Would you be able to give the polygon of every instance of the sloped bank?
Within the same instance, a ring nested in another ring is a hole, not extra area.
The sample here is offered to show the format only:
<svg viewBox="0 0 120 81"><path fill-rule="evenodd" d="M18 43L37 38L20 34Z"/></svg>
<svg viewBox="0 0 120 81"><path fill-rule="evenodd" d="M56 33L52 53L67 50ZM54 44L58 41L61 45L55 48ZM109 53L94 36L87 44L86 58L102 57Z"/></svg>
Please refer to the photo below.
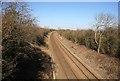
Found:
<svg viewBox="0 0 120 81"><path fill-rule="evenodd" d="M2 54L3 58L2 67L2 76L3 74L2 79L3 81L7 80L11 81L16 80L14 81L19 80L25 81L28 80L34 81L35 80L47 79L52 78L52 72L53 70L52 65L53 63L51 61L51 57L39 49L34 47L30 45L30 43L23 41L18 41L20 42L15 41L11 41L5 42L5 41L1 44L3 44Z"/></svg>

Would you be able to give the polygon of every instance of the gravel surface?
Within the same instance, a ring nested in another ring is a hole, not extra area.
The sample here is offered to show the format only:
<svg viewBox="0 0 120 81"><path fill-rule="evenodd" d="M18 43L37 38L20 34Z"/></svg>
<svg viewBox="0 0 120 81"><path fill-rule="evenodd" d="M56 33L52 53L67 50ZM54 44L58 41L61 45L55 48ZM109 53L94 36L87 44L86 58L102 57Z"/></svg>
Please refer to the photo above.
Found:
<svg viewBox="0 0 120 81"><path fill-rule="evenodd" d="M120 63L120 60L116 58L108 56L104 54L100 54L95 51L85 47L85 46L74 43L68 40L63 37L59 36L61 41L75 54L80 58L83 59L86 64L87 64L100 74L103 78L108 79L118 79L118 73L120 73L118 69L118 63Z"/></svg>

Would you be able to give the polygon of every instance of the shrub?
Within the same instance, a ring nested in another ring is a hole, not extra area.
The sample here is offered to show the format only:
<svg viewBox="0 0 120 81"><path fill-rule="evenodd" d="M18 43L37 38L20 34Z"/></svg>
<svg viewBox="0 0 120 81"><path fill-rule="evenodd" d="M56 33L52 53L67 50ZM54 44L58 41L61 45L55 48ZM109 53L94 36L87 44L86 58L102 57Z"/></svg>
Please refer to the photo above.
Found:
<svg viewBox="0 0 120 81"><path fill-rule="evenodd" d="M40 45L45 45L45 39L43 35L41 35L37 37L37 44Z"/></svg>
<svg viewBox="0 0 120 81"><path fill-rule="evenodd" d="M50 77L48 78L52 78L51 73L53 68L52 67L51 57L46 54L39 49L37 48L32 47L29 43L23 41L18 44L18 42L14 41L10 41L8 42L9 44L9 48L8 50L10 51L4 51L5 50L7 49L5 47L3 50L3 59L4 59L3 64L3 80L12 80L10 81L17 80L23 80L21 81L29 80L33 80L31 81L44 78L43 74L46 74ZM11 59L8 58L11 57Z"/></svg>
<svg viewBox="0 0 120 81"><path fill-rule="evenodd" d="M36 22L34 18L31 15L27 6L27 4L19 2L3 2L2 5L2 33L3 37L2 42L2 55L3 59L2 68L3 71L2 72L3 76L2 77L3 80L14 81L19 80L23 81L27 80L31 80L33 81L39 78L39 79L46 78L48 78L44 76L46 75L50 78L51 78L52 66L51 57L39 49L31 46L31 44L35 44L38 43L38 39L37 41L38 37L40 41L39 42L40 45L44 44L44 38L47 34L50 31L47 29L41 28L35 24Z"/></svg>
<svg viewBox="0 0 120 81"><path fill-rule="evenodd" d="M120 39L118 37L119 33L118 35L118 28L116 27L106 27L106 29L100 31L103 32L104 32L104 34L102 38L100 52L104 54L106 54L110 56L118 57L120 56L119 54L120 46L119 48L120 44L119 43ZM71 40L73 42L77 43L81 45L85 45L85 46L94 50L97 51L98 46L95 41L94 36L94 30L58 30L58 32L59 32L61 36L63 36L69 40Z"/></svg>

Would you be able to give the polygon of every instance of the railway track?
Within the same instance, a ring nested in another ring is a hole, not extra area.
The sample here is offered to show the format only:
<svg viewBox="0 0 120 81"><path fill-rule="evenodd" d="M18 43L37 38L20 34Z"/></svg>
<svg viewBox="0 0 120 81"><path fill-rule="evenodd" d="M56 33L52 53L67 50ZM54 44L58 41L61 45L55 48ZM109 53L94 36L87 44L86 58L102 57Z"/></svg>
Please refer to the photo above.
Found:
<svg viewBox="0 0 120 81"><path fill-rule="evenodd" d="M103 78L87 65L79 58L68 49L59 39L59 36L55 33L57 32L52 32L50 36L50 47L53 54L52 55L53 59L54 57L54 62L55 62L57 66L55 67L57 68L55 73L55 77L57 77L54 79L73 79L77 80L84 79L90 80L89 81L94 79L98 81Z"/></svg>

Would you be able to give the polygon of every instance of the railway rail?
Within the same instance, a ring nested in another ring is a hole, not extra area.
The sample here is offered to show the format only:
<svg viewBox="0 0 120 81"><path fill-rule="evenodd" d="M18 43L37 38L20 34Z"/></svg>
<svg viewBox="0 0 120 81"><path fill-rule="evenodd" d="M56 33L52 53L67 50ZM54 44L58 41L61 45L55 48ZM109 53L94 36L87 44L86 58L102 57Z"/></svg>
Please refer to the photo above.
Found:
<svg viewBox="0 0 120 81"><path fill-rule="evenodd" d="M82 79L86 79L90 81L94 80L93 79L97 81L101 80L99 79L104 79L101 76L90 67L83 62L85 61L83 61L69 50L60 40L60 39L56 32L52 32L50 36L50 49L52 52L52 58L54 58L54 62L56 63L56 69L57 67L55 74L55 79L69 79L67 80L71 79L78 80Z"/></svg>

